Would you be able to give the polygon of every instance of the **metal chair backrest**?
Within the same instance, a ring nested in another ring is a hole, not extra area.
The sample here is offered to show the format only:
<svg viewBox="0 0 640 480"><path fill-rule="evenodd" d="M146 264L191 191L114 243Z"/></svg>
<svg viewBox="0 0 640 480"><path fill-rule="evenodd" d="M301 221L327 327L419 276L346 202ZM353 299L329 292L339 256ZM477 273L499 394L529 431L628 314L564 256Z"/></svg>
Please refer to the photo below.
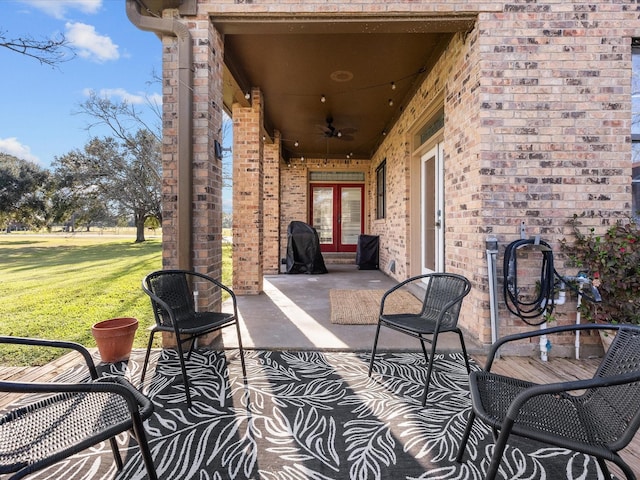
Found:
<svg viewBox="0 0 640 480"><path fill-rule="evenodd" d="M195 305L192 290L190 286L185 272L175 271L158 271L147 276L145 280L146 285L149 291L168 306L171 310L178 324L181 319L191 317L195 312ZM159 325L168 326L172 326L172 318L162 306L151 296L156 321Z"/></svg>
<svg viewBox="0 0 640 480"><path fill-rule="evenodd" d="M585 393L585 406L599 422L606 422L610 437L599 440L608 444L615 450L619 450L629 443L640 426L640 382L633 382L609 386ZM640 373L640 329L622 327L617 332L614 340L602 361L594 377L605 378L620 375Z"/></svg>
<svg viewBox="0 0 640 480"><path fill-rule="evenodd" d="M435 273L427 276L428 280L424 297L421 315L423 317L432 319L442 313L441 327L452 328L456 328L463 299L469 292L471 287L469 282L465 277L455 274Z"/></svg>

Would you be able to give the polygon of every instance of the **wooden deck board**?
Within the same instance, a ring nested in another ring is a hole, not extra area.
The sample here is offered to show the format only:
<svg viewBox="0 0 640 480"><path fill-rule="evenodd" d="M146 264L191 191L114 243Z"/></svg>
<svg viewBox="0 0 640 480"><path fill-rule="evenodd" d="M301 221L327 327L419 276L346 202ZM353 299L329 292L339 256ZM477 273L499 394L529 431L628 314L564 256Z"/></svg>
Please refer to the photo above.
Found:
<svg viewBox="0 0 640 480"><path fill-rule="evenodd" d="M581 360L553 358L544 363L540 359L531 357L503 357L493 362L492 371L505 375L526 379L539 383L544 383L589 378L594 374L600 359L587 359ZM82 357L73 351L46 365L37 367L6 367L0 366L0 380L13 380L45 382L51 380L69 368L82 363ZM640 433L638 433L628 447L621 452L621 456L630 465L634 472L640 472ZM20 395L0 393L0 410L20 396ZM487 358L480 356L473 356L474 360L480 365L484 366ZM618 468L613 464L609 464L612 472L620 477L624 478ZM143 351L134 352L134 355L143 355Z"/></svg>

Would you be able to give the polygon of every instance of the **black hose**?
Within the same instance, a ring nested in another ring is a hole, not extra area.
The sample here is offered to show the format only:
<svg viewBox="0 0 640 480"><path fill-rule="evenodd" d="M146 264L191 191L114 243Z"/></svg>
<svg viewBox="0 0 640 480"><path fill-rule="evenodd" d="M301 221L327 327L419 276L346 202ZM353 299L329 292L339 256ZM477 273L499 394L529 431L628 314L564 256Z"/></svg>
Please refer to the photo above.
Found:
<svg viewBox="0 0 640 480"><path fill-rule="evenodd" d="M506 248L504 256L504 275L503 290L506 304L509 311L520 318L529 325L534 326L541 325L547 321L555 306L555 280L556 274L553 262L553 252L549 244L537 239L522 239L510 243ZM532 246L540 250L542 257L538 294L536 298L529 302L523 302L519 297L517 271L517 250L525 246ZM532 320L543 315L542 320L536 321Z"/></svg>

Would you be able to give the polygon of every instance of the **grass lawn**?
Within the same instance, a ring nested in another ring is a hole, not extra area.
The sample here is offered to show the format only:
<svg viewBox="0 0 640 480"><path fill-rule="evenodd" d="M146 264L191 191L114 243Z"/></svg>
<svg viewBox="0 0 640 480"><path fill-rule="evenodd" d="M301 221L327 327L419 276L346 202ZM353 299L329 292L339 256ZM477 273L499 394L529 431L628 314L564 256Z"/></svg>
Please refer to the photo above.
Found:
<svg viewBox="0 0 640 480"><path fill-rule="evenodd" d="M137 317L139 324L134 346L144 348L148 339L147 327L154 322L149 300L140 287L142 279L147 273L162 268L160 238L152 238L141 244L135 244L132 237L122 237L107 235L28 235L12 233L0 235L0 297L3 301L0 316L0 335L9 335L69 340L91 347L96 346L89 327L99 321L116 317ZM41 352L39 356L25 357L22 350L12 347L0 346L0 363L6 365L45 364L61 353L55 350ZM231 246L223 246L223 281L230 285L231 263L230 256Z"/></svg>

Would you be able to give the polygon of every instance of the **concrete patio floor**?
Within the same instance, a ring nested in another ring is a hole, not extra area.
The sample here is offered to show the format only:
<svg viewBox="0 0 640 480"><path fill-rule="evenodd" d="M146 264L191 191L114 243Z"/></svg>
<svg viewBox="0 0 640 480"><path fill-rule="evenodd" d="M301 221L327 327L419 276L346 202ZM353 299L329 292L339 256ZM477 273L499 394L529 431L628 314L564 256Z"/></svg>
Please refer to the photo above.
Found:
<svg viewBox="0 0 640 480"><path fill-rule="evenodd" d="M327 264L328 273L320 275L290 274L269 275L264 277L263 294L237 297L241 326L243 346L252 349L326 350L371 351L377 325L340 325L331 323L330 289L376 289L387 290L399 282L377 270L359 270L355 264ZM420 345L417 340L385 327L380 333L379 350L420 350ZM438 351L460 351L459 339L456 334L443 334L438 340ZM223 332L224 348L235 348L237 344L235 329L226 328ZM465 341L470 354L483 353L475 338L465 335Z"/></svg>

